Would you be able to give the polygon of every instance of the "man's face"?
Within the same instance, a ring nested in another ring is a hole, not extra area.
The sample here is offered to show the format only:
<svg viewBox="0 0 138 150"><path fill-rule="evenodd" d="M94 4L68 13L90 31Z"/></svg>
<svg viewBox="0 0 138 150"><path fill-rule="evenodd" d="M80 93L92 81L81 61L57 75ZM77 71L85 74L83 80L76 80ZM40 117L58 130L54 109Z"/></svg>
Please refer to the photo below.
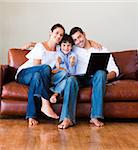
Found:
<svg viewBox="0 0 138 150"><path fill-rule="evenodd" d="M82 34L82 33L78 31L72 35L73 40L76 46L83 48L85 47L86 40L85 33Z"/></svg>

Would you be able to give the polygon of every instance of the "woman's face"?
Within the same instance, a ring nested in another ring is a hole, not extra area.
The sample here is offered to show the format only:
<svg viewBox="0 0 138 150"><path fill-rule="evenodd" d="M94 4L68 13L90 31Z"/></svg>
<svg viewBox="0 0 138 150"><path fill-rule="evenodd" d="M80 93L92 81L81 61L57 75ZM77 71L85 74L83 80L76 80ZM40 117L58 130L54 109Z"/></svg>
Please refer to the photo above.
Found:
<svg viewBox="0 0 138 150"><path fill-rule="evenodd" d="M50 34L50 38L57 44L59 44L59 43L63 37L64 33L64 30L62 28L58 27L57 28L53 30Z"/></svg>

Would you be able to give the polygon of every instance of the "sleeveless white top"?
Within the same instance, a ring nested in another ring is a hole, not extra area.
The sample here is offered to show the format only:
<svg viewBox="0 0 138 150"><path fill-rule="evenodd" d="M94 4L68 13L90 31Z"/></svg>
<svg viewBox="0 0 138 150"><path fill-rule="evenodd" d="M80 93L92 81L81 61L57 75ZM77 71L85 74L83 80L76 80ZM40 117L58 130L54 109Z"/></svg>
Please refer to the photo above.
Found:
<svg viewBox="0 0 138 150"><path fill-rule="evenodd" d="M33 60L35 59L39 59L41 60L41 64L45 64L49 65L53 70L54 65L55 67L56 52L57 51L50 51L45 48L42 43L37 43L33 49L26 55L26 58L28 58L28 60L18 68L15 78L15 79L17 78L17 74L23 69L28 68L34 66L33 64Z"/></svg>

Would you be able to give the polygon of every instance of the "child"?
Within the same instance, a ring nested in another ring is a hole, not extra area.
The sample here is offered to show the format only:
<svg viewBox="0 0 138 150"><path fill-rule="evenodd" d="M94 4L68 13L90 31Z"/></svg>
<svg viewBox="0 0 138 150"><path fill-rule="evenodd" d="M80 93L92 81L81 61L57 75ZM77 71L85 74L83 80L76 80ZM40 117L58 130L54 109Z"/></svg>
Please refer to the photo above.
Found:
<svg viewBox="0 0 138 150"><path fill-rule="evenodd" d="M73 40L70 35L66 34L65 34L62 39L60 43L60 48L57 52L56 62L55 69L54 68L53 73L55 73L61 70L65 70L68 76L69 75L75 75L76 71L77 58L76 54L72 51L73 44L74 44ZM66 78L65 80L61 80L63 81L57 85L54 84L54 86L50 88L52 92L53 92L55 93L51 96L50 101L52 103L56 103L57 99L57 96L61 95L64 89L66 82Z"/></svg>

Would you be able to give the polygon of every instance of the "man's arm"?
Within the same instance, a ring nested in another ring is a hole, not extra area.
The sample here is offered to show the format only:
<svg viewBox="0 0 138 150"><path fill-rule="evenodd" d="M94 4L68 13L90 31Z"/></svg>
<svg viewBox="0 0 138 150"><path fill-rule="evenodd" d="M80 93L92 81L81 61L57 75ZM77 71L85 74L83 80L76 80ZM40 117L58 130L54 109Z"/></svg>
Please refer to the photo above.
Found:
<svg viewBox="0 0 138 150"><path fill-rule="evenodd" d="M108 72L107 77L107 81L115 79L119 74L119 69L115 62L113 57L111 53L107 67Z"/></svg>
<svg viewBox="0 0 138 150"><path fill-rule="evenodd" d="M31 42L29 43L28 43L22 47L21 46L21 50L30 49L34 48L36 44L36 42Z"/></svg>

